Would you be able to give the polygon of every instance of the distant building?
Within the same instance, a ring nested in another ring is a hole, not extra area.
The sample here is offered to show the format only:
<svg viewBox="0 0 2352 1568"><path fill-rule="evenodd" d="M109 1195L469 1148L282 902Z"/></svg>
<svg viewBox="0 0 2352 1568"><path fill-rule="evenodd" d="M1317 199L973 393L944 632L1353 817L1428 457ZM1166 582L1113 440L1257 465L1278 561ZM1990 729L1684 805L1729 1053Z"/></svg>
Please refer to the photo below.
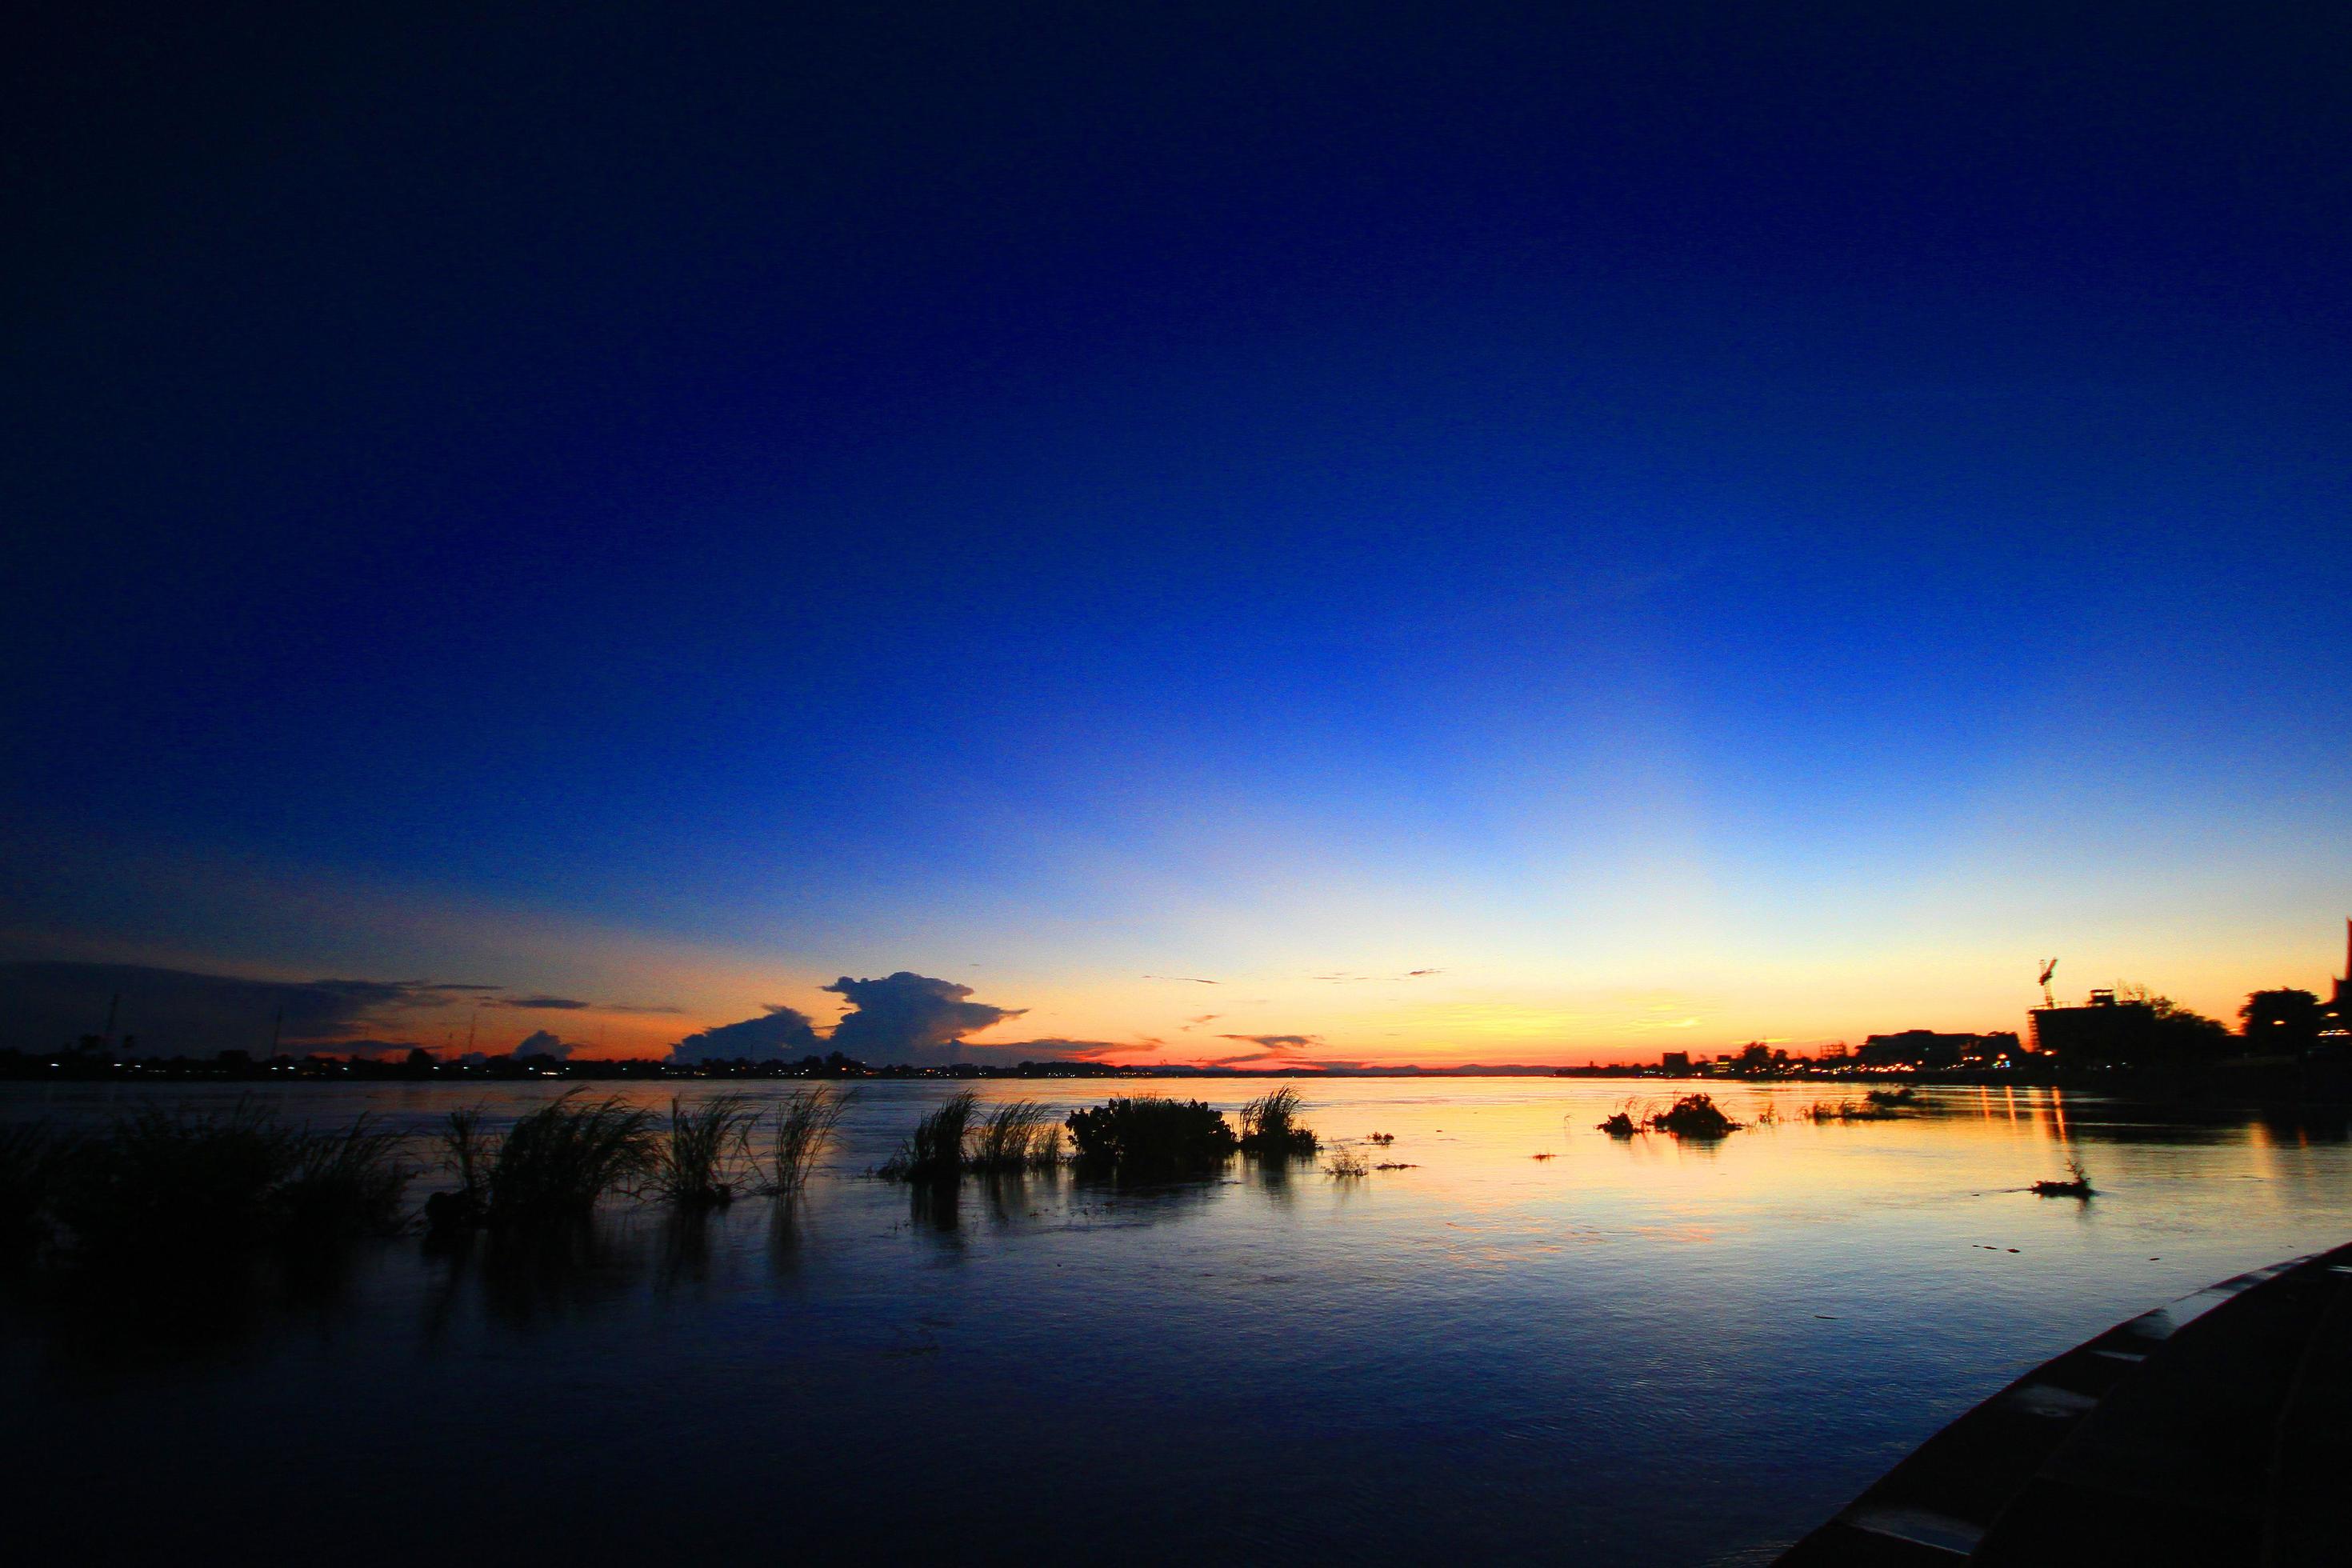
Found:
<svg viewBox="0 0 2352 1568"><path fill-rule="evenodd" d="M1936 1068L1958 1067L1969 1056L1983 1057L1989 1043L2002 1037L1964 1033L1943 1033L1924 1029L1913 1029L1897 1033L1871 1035L1854 1055L1864 1067L1914 1067ZM2012 1033L2005 1037L2013 1047L2017 1039Z"/></svg>
<svg viewBox="0 0 2352 1568"><path fill-rule="evenodd" d="M1666 1074L1676 1076L1688 1076L1692 1069L1691 1057L1687 1051L1667 1051L1663 1054L1662 1068Z"/></svg>
<svg viewBox="0 0 2352 1568"><path fill-rule="evenodd" d="M2061 1063L2071 1065L2143 1059L2155 1053L2157 1021L2153 1005L2146 1001L2118 1001L2113 989L2092 990L2087 1005L2074 1007L2048 1006L2032 1009L2030 1015L2036 1050L2052 1055Z"/></svg>
<svg viewBox="0 0 2352 1568"><path fill-rule="evenodd" d="M2319 1033L2322 1038L2341 1042L2352 1035L2352 919L2347 919L2346 974L2333 981L2333 996L2320 1008Z"/></svg>

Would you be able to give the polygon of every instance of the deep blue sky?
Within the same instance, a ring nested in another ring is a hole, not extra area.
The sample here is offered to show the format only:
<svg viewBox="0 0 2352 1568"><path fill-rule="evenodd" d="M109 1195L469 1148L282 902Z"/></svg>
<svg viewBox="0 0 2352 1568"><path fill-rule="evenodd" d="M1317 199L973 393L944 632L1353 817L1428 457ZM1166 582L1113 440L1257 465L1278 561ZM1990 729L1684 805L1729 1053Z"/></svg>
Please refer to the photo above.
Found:
<svg viewBox="0 0 2352 1568"><path fill-rule="evenodd" d="M952 975L1056 1037L1163 1036L1185 1010L1150 973L1246 977L1252 1030L1320 1036L1335 1056L1611 1054L1653 1014L1703 1035L1814 1037L1923 1020L2000 1026L2045 945L2219 1007L2252 984L2318 982L2347 879L2347 500L2352 20L2338 7L576 7L457 21L255 7L146 15L55 5L7 50L6 703L6 940L24 955L581 986L726 1017L850 972ZM1451 986L1320 1001L1307 976L1421 968ZM492 935L529 921L585 937L522 952Z"/></svg>

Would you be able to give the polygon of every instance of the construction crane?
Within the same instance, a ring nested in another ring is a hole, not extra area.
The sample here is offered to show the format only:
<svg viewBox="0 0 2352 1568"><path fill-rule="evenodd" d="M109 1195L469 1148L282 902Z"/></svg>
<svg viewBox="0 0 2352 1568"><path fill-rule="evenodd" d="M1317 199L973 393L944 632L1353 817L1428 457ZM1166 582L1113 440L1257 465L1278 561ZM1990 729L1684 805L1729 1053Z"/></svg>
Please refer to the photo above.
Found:
<svg viewBox="0 0 2352 1568"><path fill-rule="evenodd" d="M2053 957L2044 961L2039 975L2039 981L2043 992L2045 1008L2054 1008L2054 999L2050 984L2059 959Z"/></svg>

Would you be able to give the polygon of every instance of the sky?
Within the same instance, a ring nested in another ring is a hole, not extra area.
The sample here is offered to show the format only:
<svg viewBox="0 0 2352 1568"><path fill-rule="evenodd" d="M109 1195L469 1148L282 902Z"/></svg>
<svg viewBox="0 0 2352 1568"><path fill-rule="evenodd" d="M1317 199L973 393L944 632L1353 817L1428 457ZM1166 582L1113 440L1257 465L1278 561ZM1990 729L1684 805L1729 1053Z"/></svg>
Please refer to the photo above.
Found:
<svg viewBox="0 0 2352 1568"><path fill-rule="evenodd" d="M1052 1056L1242 1065L1609 1061L1907 1028L2019 1028L2052 953L2060 991L2139 982L2224 1018L2256 986L2326 987L2352 899L2352 771L2344 762L2352 336L2352 15L2321 6L856 6L405 8L46 8L7 52L0 725L0 1032L46 1049L127 988L152 1041L332 1041L619 1055L850 1041L918 1060Z"/></svg>

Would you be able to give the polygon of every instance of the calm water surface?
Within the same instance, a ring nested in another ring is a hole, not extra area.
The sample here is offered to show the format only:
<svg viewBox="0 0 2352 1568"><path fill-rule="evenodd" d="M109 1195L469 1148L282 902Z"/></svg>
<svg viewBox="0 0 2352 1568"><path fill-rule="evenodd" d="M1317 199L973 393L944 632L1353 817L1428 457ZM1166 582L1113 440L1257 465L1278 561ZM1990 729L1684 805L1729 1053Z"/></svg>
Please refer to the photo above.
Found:
<svg viewBox="0 0 2352 1568"><path fill-rule="evenodd" d="M48 1291L10 1297L0 1373L0 1441L34 1535L88 1557L230 1552L268 1561L949 1558L1749 1563L1805 1531L1925 1436L2026 1368L2126 1315L2235 1272L2352 1237L2352 1156L2336 1131L2239 1119L2188 1126L2130 1108L2039 1091L1929 1090L1925 1113L1896 1123L1757 1125L1714 1147L1607 1140L1593 1126L1640 1084L1547 1079L1303 1083L1326 1140L1396 1134L1374 1157L1414 1164L1357 1182L1234 1163L1220 1182L1122 1191L1057 1175L963 1184L935 1202L866 1176L949 1085L863 1085L840 1146L803 1199L745 1201L702 1223L624 1204L604 1218L592 1257L520 1270L476 1250L434 1256L415 1237L370 1247L316 1279L263 1281L230 1306L179 1279L141 1283L147 1331L126 1336L115 1310ZM364 1108L420 1129L467 1103L509 1117L559 1092L553 1086L317 1085L260 1090L289 1119L334 1123ZM0 1118L109 1117L142 1103L232 1102L233 1089L66 1086L0 1090ZM2021 1190L2080 1153L2103 1194L2084 1205ZM1743 1120L1824 1097L1803 1085L1718 1095ZM1102 1085L996 1083L982 1097L1096 1104ZM1233 1109L1262 1085L1225 1080L1158 1086ZM670 1085L622 1090L666 1110Z"/></svg>

